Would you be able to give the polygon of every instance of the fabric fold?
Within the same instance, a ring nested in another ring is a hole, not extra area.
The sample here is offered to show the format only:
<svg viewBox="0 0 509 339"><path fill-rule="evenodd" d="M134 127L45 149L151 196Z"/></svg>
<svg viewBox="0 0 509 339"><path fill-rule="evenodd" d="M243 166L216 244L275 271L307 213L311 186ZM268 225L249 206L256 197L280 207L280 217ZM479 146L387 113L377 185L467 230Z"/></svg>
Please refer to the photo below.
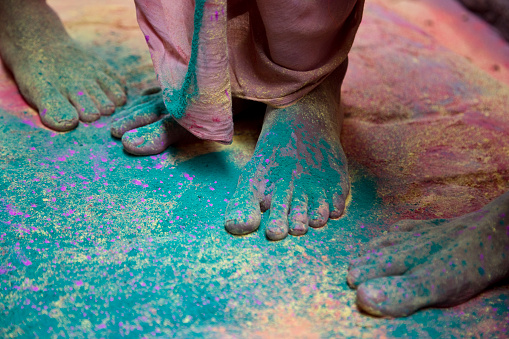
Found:
<svg viewBox="0 0 509 339"><path fill-rule="evenodd" d="M160 0L136 0L138 21L147 41L158 80L163 91L163 96L168 113L172 115L178 123L199 138L230 144L233 137L233 123L231 109L231 91L229 75L227 36L227 11L226 0L198 0L194 3L187 0L174 0L167 2Z"/></svg>
<svg viewBox="0 0 509 339"><path fill-rule="evenodd" d="M364 0L345 0L344 12L334 13L324 20L337 32L331 51L316 51L324 54L324 62L315 68L304 71L293 70L277 64L271 59L267 33L256 1L244 0L191 0L136 0L138 22L145 35L151 54L158 80L163 90L166 108L179 124L198 137L223 143L231 143L233 136L233 123L231 107L233 96L250 100L259 101L275 107L284 107L294 103L318 86L324 79L345 63L362 17ZM317 26L323 25L322 17L314 19ZM228 19L228 6L232 10ZM305 6L296 2L295 6Z"/></svg>

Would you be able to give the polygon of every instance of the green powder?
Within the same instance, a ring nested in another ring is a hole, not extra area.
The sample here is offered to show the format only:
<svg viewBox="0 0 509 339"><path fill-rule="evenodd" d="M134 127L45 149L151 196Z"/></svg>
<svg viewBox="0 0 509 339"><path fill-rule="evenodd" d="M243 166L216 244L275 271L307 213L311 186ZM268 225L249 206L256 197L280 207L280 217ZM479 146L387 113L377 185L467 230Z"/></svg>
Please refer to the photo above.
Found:
<svg viewBox="0 0 509 339"><path fill-rule="evenodd" d="M206 0L196 0L194 16L194 27L191 51L191 55L187 72L184 78L182 85L180 89L170 88L165 88L163 91L165 105L170 115L177 119L184 118L189 102L198 95L199 91L197 83L196 73L196 69L198 49L199 34L202 24L204 4Z"/></svg>

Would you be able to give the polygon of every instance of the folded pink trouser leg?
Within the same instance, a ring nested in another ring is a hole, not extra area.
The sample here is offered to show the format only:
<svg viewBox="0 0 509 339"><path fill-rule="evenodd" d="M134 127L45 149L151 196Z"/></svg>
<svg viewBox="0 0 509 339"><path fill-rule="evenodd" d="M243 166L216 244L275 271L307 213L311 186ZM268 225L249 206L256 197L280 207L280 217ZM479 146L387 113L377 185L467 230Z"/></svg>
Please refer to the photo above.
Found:
<svg viewBox="0 0 509 339"><path fill-rule="evenodd" d="M167 109L177 122L198 137L223 143L231 143L233 135L233 124L231 110L231 91L229 77L227 37L227 12L226 0L197 0L195 5L191 0L136 0L138 20L140 27L144 33L150 50L155 70L162 89Z"/></svg>
<svg viewBox="0 0 509 339"><path fill-rule="evenodd" d="M136 0L139 24L146 37L158 79L164 92L165 103L168 110L181 125L200 138L226 143L231 142L233 134L231 96L262 102L277 107L284 107L294 103L311 91L340 66L344 66L362 16L364 0L323 0L309 1L287 0L226 0Z"/></svg>
<svg viewBox="0 0 509 339"><path fill-rule="evenodd" d="M349 16L358 0L331 1L327 0L310 1L292 0L256 0L262 23L266 34L267 44L271 59L276 64L291 70L300 71L313 70L330 61L337 50L337 43L338 33ZM343 35L348 36L347 31Z"/></svg>
<svg viewBox="0 0 509 339"><path fill-rule="evenodd" d="M229 21L228 40L231 84L234 95L251 100L260 101L276 107L283 107L293 104L315 88L346 61L349 52L362 17L364 0L320 0L310 1L288 0L252 0L247 14L236 17Z"/></svg>

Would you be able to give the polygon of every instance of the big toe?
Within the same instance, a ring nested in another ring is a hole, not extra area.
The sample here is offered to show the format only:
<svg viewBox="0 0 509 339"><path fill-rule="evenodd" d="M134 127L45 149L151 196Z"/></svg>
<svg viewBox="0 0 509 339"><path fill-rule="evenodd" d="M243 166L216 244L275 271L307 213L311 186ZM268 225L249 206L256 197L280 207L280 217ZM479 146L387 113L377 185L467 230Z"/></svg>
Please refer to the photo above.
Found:
<svg viewBox="0 0 509 339"><path fill-rule="evenodd" d="M381 278L370 280L360 285L357 290L357 303L358 307L371 314L377 316L404 317L412 314L422 308L432 305L433 301L433 292L428 289L422 278L412 275Z"/></svg>
<svg viewBox="0 0 509 339"><path fill-rule="evenodd" d="M42 123L46 126L56 131L65 132L76 128L79 122L79 117L75 108L59 93L53 93L43 100L42 100L40 105L37 105L39 109L39 115Z"/></svg>
<svg viewBox="0 0 509 339"><path fill-rule="evenodd" d="M170 116L149 125L125 133L122 137L122 143L126 152L136 155L148 155L157 154L163 152L167 147L181 138L186 131L173 120Z"/></svg>
<svg viewBox="0 0 509 339"><path fill-rule="evenodd" d="M236 191L233 198L229 202L225 216L225 229L230 233L236 235L243 235L251 233L255 231L259 228L261 220L261 214L259 204L256 200L252 191L250 188L243 188L239 186Z"/></svg>

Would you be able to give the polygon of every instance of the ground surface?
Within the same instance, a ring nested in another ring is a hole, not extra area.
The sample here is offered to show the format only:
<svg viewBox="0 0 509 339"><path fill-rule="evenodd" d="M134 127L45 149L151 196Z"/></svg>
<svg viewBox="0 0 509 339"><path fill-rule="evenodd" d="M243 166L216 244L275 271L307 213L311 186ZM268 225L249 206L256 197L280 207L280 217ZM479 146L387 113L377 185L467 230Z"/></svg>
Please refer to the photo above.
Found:
<svg viewBox="0 0 509 339"><path fill-rule="evenodd" d="M239 117L232 146L202 143L169 149L159 156L135 157L124 153L120 142L109 135L109 117L62 135L42 128L34 111L25 105L8 74L0 73L0 334L9 337L119 337L154 337L158 336L222 338L231 337L269 338L360 337L501 337L509 335L509 287L501 285L462 305L447 309L427 309L405 319L376 319L360 313L355 306L355 293L346 285L347 263L360 244L385 231L390 223L403 218L449 217L475 210L509 188L509 117L506 112L509 89L486 74L466 59L440 45L444 37L425 24L416 27L395 12L412 19L413 12L401 7L406 2L382 1L391 11L371 1L367 4L365 18L354 47L343 93L347 115L343 139L351 165L352 197L345 216L299 238L291 237L276 243L268 242L261 231L242 238L230 236L223 228L223 214L244 163L250 158L260 126L259 115ZM93 1L85 2L56 0L49 2L58 10L70 32L88 48L117 61L128 78L131 98L155 80L143 37L136 24L133 5L127 1ZM477 66L503 56L481 57L467 55Z"/></svg>

